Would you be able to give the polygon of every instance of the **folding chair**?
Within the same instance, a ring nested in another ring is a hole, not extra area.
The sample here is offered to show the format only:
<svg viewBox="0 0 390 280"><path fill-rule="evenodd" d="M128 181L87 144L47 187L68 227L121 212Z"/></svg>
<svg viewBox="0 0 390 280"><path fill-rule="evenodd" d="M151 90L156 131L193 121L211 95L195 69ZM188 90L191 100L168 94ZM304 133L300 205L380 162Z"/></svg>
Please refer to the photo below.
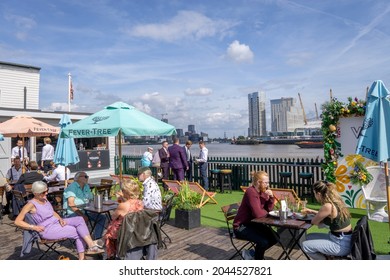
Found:
<svg viewBox="0 0 390 280"><path fill-rule="evenodd" d="M293 189L272 188L271 189L272 191L275 198L276 198L277 202L281 202L279 201L287 198L288 202L289 203L296 204L300 202L300 200L298 196Z"/></svg>
<svg viewBox="0 0 390 280"><path fill-rule="evenodd" d="M168 188L168 189L172 191L173 193L178 194L181 187L181 183L179 181L175 180L171 180L163 179L163 184L165 184Z"/></svg>
<svg viewBox="0 0 390 280"><path fill-rule="evenodd" d="M241 259L244 259L241 253L244 249L248 249L248 250L254 247L254 243L250 241L239 239L234 235L233 226L233 222L237 214L238 210L239 207L241 203L236 203L232 204L221 207L221 209L224 214L225 219L227 226L230 241L232 245L236 251L230 258L230 260L235 258L236 256L240 256Z"/></svg>
<svg viewBox="0 0 390 280"><path fill-rule="evenodd" d="M118 183L120 183L120 177L119 175L111 174L110 173L111 178L117 182ZM134 179L134 176L130 175L122 175L122 180L125 179Z"/></svg>
<svg viewBox="0 0 390 280"><path fill-rule="evenodd" d="M51 203L53 206L54 211L56 211L61 217L65 217L67 213L67 209L63 208L63 196L64 190L57 190L59 191L54 191L49 193L48 195L48 199Z"/></svg>
<svg viewBox="0 0 390 280"><path fill-rule="evenodd" d="M168 234L163 230L163 226L170 220L170 215L172 210L173 204L174 195L173 195L165 202L167 203L163 204L163 208L159 218L160 220L160 232L166 236L162 239L162 243L163 247L167 248L167 246L165 242L165 239L168 239L169 243L172 243L172 241Z"/></svg>
<svg viewBox="0 0 390 280"><path fill-rule="evenodd" d="M186 182L191 190L200 194L201 194L201 201L199 205L199 209L200 208L205 205L205 204L211 200L212 201L216 204L218 204L218 203L214 198L214 197L216 194L216 192L210 192L205 190L199 183L195 182Z"/></svg>
<svg viewBox="0 0 390 280"><path fill-rule="evenodd" d="M64 238L52 240L45 239L41 238L38 232L33 230L23 230L23 243L21 252L20 257L22 257L26 254L30 253L32 248L35 243L41 254L38 260L40 260L44 257L48 257L50 252L53 252L60 256L61 254L57 249L57 245L61 245L60 243L65 242L63 241L69 240L73 248L75 247L69 238ZM30 224L36 225L30 213L27 213L25 217L25 221ZM44 244L45 248L44 249L39 246Z"/></svg>

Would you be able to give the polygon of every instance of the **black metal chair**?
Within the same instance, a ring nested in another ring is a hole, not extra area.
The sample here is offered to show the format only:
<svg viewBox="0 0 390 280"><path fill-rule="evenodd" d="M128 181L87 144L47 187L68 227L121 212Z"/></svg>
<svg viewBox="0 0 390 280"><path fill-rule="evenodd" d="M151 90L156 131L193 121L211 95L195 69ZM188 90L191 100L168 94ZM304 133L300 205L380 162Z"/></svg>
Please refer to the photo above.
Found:
<svg viewBox="0 0 390 280"><path fill-rule="evenodd" d="M233 226L233 222L236 215L239 207L241 203L236 203L232 204L221 207L221 209L224 214L225 219L227 226L229 236L231 243L234 248L236 252L229 258L233 260L236 256L240 256L241 259L244 259L242 255L242 251L245 249L249 250L250 249L256 245L252 242L247 240L239 239L234 235Z"/></svg>
<svg viewBox="0 0 390 280"><path fill-rule="evenodd" d="M173 207L173 203L174 195L172 195L166 202L163 206L162 212L160 214L160 218L159 216L160 222L160 230L161 232L164 236L164 238L162 238L162 244L164 248L168 248L167 247L165 240L168 239L169 243L172 243L172 241L168 234L163 230L163 227L170 219L171 212Z"/></svg>
<svg viewBox="0 0 390 280"><path fill-rule="evenodd" d="M74 250L74 245L71 239L65 238L50 240L41 238L38 232L33 230L23 230L23 240L22 249L20 255L20 257L30 253L35 243L36 247L41 253L39 260L45 257L49 257L49 253L53 252L60 256L61 254L57 249L63 242L68 241ZM25 220L27 223L35 225L36 224L28 212L25 217ZM44 248L41 247L42 244Z"/></svg>

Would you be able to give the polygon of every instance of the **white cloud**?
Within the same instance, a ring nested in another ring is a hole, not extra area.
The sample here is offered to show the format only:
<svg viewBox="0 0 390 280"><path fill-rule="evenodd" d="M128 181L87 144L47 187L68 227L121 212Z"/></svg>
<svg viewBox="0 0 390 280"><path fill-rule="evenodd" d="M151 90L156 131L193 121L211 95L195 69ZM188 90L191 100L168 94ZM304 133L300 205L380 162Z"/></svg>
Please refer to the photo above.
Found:
<svg viewBox="0 0 390 280"><path fill-rule="evenodd" d="M49 106L42 108L43 111L54 111L67 112L69 108L67 103L54 102L49 105ZM81 112L85 111L85 108L82 107L77 105L78 104L71 104L71 111L74 111Z"/></svg>
<svg viewBox="0 0 390 280"><path fill-rule="evenodd" d="M204 96L211 95L212 93L212 89L208 88L201 88L193 89L189 88L184 91L185 95L190 96Z"/></svg>
<svg viewBox="0 0 390 280"><path fill-rule="evenodd" d="M254 55L249 46L242 44L237 40L234 40L229 46L227 50L227 56L232 60L238 63L252 62L254 57Z"/></svg>
<svg viewBox="0 0 390 280"><path fill-rule="evenodd" d="M224 36L235 23L222 20L213 20L197 12L191 11L179 11L176 16L167 22L159 24L155 23L150 24L138 25L129 30L127 33L133 36L139 37L143 37L170 42L184 39L184 38L196 40L206 37L212 37L216 35Z"/></svg>

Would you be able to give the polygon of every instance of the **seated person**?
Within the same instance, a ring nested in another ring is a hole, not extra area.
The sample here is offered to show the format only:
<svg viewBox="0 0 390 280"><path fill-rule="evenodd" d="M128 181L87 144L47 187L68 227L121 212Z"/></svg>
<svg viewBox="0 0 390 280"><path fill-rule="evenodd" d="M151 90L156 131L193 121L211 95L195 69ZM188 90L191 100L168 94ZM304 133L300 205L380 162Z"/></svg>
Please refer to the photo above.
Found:
<svg viewBox="0 0 390 280"><path fill-rule="evenodd" d="M123 220L124 216L129 213L139 211L144 209L143 203L140 199L140 189L138 184L135 180L131 179L132 180L124 180L122 183L121 191L117 194L123 202L119 203L118 207L112 216L112 220L109 225L106 232L105 236L105 240L107 255L107 259L116 259L117 240L118 232Z"/></svg>
<svg viewBox="0 0 390 280"><path fill-rule="evenodd" d="M254 173L253 172L252 186L250 186L244 194L242 201L235 218L233 224L234 233L236 237L245 240L251 241L255 243L255 252L254 259L259 260L264 259L264 255L266 250L274 245L277 241L271 229L265 225L252 223L251 220L257 218L266 217L270 211L274 209L275 199L272 192L269 188L269 177L267 173L263 171L259 171Z"/></svg>
<svg viewBox="0 0 390 280"><path fill-rule="evenodd" d="M84 220L80 217L76 217L63 219L54 211L52 205L47 200L47 184L41 181L33 182L32 190L34 197L23 208L15 221L15 225L26 230L34 230L38 232L42 238L51 240L56 239L67 238L74 239L78 254L79 260L83 260L85 257L85 251L84 244L87 244L88 248L87 253L93 254L105 252L99 246L96 241L93 241ZM36 225L29 224L24 221L26 213L31 213Z"/></svg>
<svg viewBox="0 0 390 280"><path fill-rule="evenodd" d="M149 167L141 167L138 171L138 178L143 184L143 198L144 208L149 209L151 209L161 211L162 209L162 198L160 189L158 185L152 176L152 173Z"/></svg>
<svg viewBox="0 0 390 280"><path fill-rule="evenodd" d="M43 179L43 175L40 173L38 173L38 165L36 161L30 161L29 164L29 171L26 172L21 175L16 184L24 184L24 185L28 184L32 184L37 181L42 181Z"/></svg>
<svg viewBox="0 0 390 280"><path fill-rule="evenodd" d="M14 158L13 164L9 170L7 171L6 178L9 183L16 183L22 174L22 168L21 161L19 155ZM4 208L4 213L9 215L10 211L11 203L13 195L12 194L11 189L12 191L12 187L10 184L6 184L6 204Z"/></svg>
<svg viewBox="0 0 390 280"><path fill-rule="evenodd" d="M326 181L318 181L313 186L313 190L315 198L321 205L320 211L313 210L308 208L304 208L303 211L309 214L315 214L315 216L310 223L319 226L327 225L331 231L328 233L311 233L306 236L306 241L302 241L302 249L313 259L322 260L326 259L325 255L338 256L345 256L349 254L351 250L352 227L350 221L351 216L349 211L342 199L334 184Z"/></svg>
<svg viewBox="0 0 390 280"><path fill-rule="evenodd" d="M51 174L43 177L46 182L48 182L63 181L70 178L70 170L69 168L62 165L57 165L53 162L51 162L52 170ZM65 174L65 170L66 168L66 172Z"/></svg>
<svg viewBox="0 0 390 280"><path fill-rule="evenodd" d="M96 225L94 232L94 236L96 240L102 237L103 232L106 219L105 215L100 215L96 213L89 212L86 216L86 212L76 206L82 205L93 199L93 195L90 188L88 184L88 180L89 176L85 172L81 171L75 174L74 179L75 181L68 186L64 191L63 198L63 208L67 209L68 217L82 216L87 223L89 218L95 221Z"/></svg>

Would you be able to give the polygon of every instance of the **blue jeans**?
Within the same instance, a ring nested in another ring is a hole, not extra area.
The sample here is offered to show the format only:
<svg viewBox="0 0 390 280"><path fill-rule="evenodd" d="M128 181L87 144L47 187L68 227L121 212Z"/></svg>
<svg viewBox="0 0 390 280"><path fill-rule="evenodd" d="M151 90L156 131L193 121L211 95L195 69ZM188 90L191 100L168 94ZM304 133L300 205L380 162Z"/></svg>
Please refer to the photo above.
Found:
<svg viewBox="0 0 390 280"><path fill-rule="evenodd" d="M207 190L208 190L209 186L208 173L207 166L207 162L203 162L205 163L200 163L199 166L200 170L200 174L202 178L203 182L203 188Z"/></svg>
<svg viewBox="0 0 390 280"><path fill-rule="evenodd" d="M326 259L324 255L339 256L345 256L349 254L351 250L351 242L352 234L338 237L334 235L330 233L314 233L306 235L306 241L302 241L302 247L303 251L307 253L312 259L317 260L324 260Z"/></svg>

